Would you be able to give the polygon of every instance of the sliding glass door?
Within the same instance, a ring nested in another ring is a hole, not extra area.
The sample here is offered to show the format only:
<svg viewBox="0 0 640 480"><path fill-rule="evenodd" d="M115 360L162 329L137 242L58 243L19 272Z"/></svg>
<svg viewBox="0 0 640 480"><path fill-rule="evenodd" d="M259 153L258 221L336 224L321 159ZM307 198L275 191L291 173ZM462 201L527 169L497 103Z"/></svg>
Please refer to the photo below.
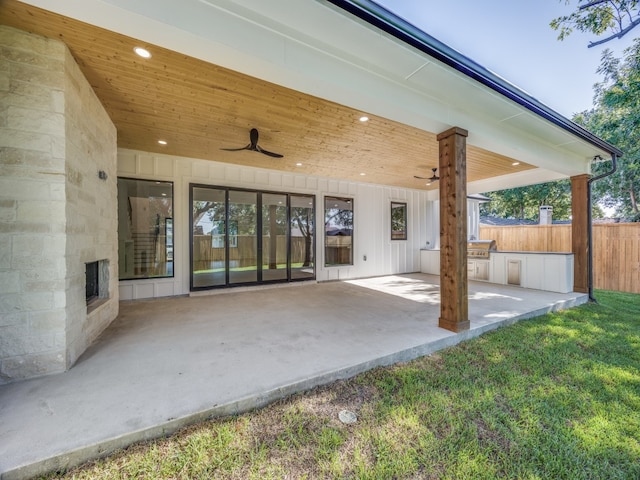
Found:
<svg viewBox="0 0 640 480"><path fill-rule="evenodd" d="M254 191L197 185L191 185L190 191L192 240L191 245L191 289L195 290L238 285L302 280L315 278L315 241L314 196Z"/></svg>
<svg viewBox="0 0 640 480"><path fill-rule="evenodd" d="M191 256L191 288L195 289L226 285L227 243L226 191L212 188L193 187L191 191L191 217L192 233Z"/></svg>
<svg viewBox="0 0 640 480"><path fill-rule="evenodd" d="M262 197L262 281L287 280L287 260L289 240L289 231L287 227L287 195L281 194L270 194L264 193Z"/></svg>

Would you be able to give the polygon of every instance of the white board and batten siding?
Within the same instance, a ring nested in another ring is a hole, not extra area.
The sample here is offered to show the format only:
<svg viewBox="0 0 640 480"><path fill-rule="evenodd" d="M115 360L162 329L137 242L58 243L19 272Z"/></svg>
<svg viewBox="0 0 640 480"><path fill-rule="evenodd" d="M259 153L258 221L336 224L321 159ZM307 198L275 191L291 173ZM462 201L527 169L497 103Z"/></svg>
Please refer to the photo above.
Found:
<svg viewBox="0 0 640 480"><path fill-rule="evenodd" d="M420 272L420 249L425 247L427 239L437 237L439 232L429 232L429 203L425 191L396 188L357 182L337 180L176 156L152 154L144 152L120 149L118 153L118 176L148 180L173 182L174 242L174 277L130 280L119 281L120 300L127 300L189 294L189 184L197 184L314 195L316 203L316 279L320 281L339 280L416 272ZM353 266L324 267L324 196L336 196L352 198L354 203L354 245ZM407 203L408 240L391 240L390 219L392 201Z"/></svg>

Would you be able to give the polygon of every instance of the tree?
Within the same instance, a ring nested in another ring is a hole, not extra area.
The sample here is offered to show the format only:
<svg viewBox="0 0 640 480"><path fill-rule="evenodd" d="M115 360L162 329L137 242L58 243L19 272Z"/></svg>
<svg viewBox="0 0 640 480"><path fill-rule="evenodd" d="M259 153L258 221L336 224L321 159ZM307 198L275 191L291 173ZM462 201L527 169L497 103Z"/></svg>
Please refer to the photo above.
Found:
<svg viewBox="0 0 640 480"><path fill-rule="evenodd" d="M606 206L615 208L617 214L635 221L640 221L638 202L640 189L640 39L636 39L631 47L625 49L622 59L615 58L609 51L603 52L602 59L598 72L604 76L604 81L595 86L595 108L575 115L574 120L597 135L621 149L625 155L619 160L617 171L612 175L594 183L594 193L597 200ZM610 170L610 162L602 162L594 165L594 175Z"/></svg>
<svg viewBox="0 0 640 480"><path fill-rule="evenodd" d="M615 58L609 50L603 51L600 68L596 71L604 76L603 81L595 86L594 108L575 115L573 120L624 151L624 157L619 159L617 172L593 184L595 200L605 206L616 208L616 214L640 222L638 203L640 183L640 148L638 144L640 137L640 40L636 39L631 47L624 50L622 59ZM640 23L640 0L578 0L578 9L570 15L557 18L551 22L551 27L560 31L559 40L565 39L574 29L596 35L608 34L604 39L588 44L592 47L626 35ZM610 170L610 162L601 162L594 165L594 175Z"/></svg>
<svg viewBox="0 0 640 480"><path fill-rule="evenodd" d="M485 194L493 200L481 205L481 214L523 220L539 221L539 206L549 205L553 207L553 217L557 219L569 219L571 214L571 186L568 180L557 181L487 193Z"/></svg>
<svg viewBox="0 0 640 480"><path fill-rule="evenodd" d="M608 34L605 38L590 42L588 48L600 45L614 39L620 39L640 24L640 6L638 0L578 0L578 9L569 15L559 17L552 20L550 26L555 30L559 30L558 40L563 40L576 29L582 32L587 32L598 36ZM564 0L566 4L570 4L569 0Z"/></svg>
<svg viewBox="0 0 640 480"><path fill-rule="evenodd" d="M291 207L291 223L292 227L295 225L303 236L305 243L304 257L302 267L309 267L311 264L312 243L313 235L313 209L308 207Z"/></svg>

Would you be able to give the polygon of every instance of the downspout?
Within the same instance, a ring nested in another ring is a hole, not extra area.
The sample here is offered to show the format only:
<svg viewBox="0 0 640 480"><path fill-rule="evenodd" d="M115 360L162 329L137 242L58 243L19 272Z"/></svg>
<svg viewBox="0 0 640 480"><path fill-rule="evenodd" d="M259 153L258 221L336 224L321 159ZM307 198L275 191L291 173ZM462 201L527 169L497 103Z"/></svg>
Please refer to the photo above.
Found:
<svg viewBox="0 0 640 480"><path fill-rule="evenodd" d="M593 243L592 236L593 238L592 217L592 183L611 175L617 170L617 161L618 155L612 152L612 165L611 170L592 178L587 181L588 191L588 248L589 252L588 259L588 293L589 301L596 303L598 303L593 294ZM595 155L594 160L601 158L599 155Z"/></svg>

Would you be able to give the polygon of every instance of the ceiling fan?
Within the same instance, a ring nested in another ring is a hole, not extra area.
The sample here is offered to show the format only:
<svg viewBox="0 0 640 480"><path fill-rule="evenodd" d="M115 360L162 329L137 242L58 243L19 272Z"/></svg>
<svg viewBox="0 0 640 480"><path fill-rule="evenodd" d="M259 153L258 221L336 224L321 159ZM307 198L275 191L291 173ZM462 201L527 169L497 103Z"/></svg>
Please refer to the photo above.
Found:
<svg viewBox="0 0 640 480"><path fill-rule="evenodd" d="M258 140L259 134L257 128L252 128L250 131L250 143L244 147L240 148L221 148L221 150L230 151L236 151L247 150L254 151L273 157L277 158L281 158L284 156L281 154L275 153L262 149L258 144Z"/></svg>
<svg viewBox="0 0 640 480"><path fill-rule="evenodd" d="M433 175L430 178L417 176L414 175L414 178L424 180L429 180L430 183L435 181L439 180L439 176L437 176L437 168L432 168Z"/></svg>

